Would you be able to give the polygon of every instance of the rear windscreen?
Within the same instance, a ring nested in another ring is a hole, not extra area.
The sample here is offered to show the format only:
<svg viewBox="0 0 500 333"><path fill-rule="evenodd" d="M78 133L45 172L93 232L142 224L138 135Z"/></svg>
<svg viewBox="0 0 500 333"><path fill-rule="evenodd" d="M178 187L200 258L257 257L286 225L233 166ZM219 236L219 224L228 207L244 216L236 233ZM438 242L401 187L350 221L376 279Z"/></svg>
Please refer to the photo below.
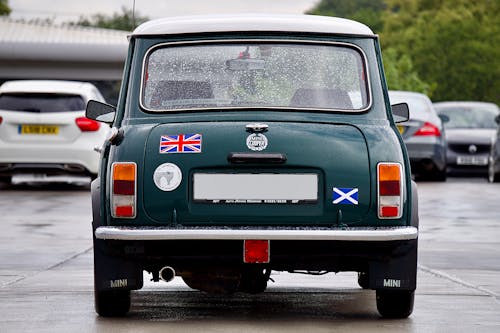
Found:
<svg viewBox="0 0 500 333"><path fill-rule="evenodd" d="M8 93L0 95L0 110L17 111L40 113L60 112L71 111L78 111L85 110L86 105L82 97L77 95L59 94L10 94Z"/></svg>
<svg viewBox="0 0 500 333"><path fill-rule="evenodd" d="M449 129L458 128L472 128L493 129L497 129L497 124L495 121L495 117L499 114L497 109L495 107L473 106L436 106L436 109L440 115L447 115L450 120L444 123L445 128Z"/></svg>
<svg viewBox="0 0 500 333"><path fill-rule="evenodd" d="M368 87L364 55L355 46L337 43L323 44L283 42L251 41L247 42L238 41L225 43L219 42L187 45L169 44L154 48L149 52L144 65L142 97L141 105L148 111L157 112L194 109L225 108L260 108L301 109L351 111L361 111L369 107Z"/></svg>

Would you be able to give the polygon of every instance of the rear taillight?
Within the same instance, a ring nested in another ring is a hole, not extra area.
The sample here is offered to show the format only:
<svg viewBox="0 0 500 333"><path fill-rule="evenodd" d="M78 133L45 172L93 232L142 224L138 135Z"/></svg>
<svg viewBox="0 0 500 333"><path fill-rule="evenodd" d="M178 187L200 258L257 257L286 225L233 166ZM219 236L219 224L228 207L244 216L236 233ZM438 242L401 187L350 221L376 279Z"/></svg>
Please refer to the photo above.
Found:
<svg viewBox="0 0 500 333"><path fill-rule="evenodd" d="M84 117L80 117L75 119L76 124L80 129L80 130L84 132L97 131L100 127L100 123L94 120Z"/></svg>
<svg viewBox="0 0 500 333"><path fill-rule="evenodd" d="M3 119L0 115L0 124L2 124L3 120Z"/></svg>
<svg viewBox="0 0 500 333"><path fill-rule="evenodd" d="M433 136L440 137L441 135L439 128L432 124L428 122L426 122L422 127L418 129L418 131L413 135L418 136Z"/></svg>
<svg viewBox="0 0 500 333"><path fill-rule="evenodd" d="M136 215L136 183L137 167L135 163L131 162L116 162L112 164L111 204L112 216L118 218L134 218Z"/></svg>
<svg viewBox="0 0 500 333"><path fill-rule="evenodd" d="M403 193L402 166L398 163L379 163L377 167L378 189L378 217L382 219L396 219L402 217L402 201Z"/></svg>

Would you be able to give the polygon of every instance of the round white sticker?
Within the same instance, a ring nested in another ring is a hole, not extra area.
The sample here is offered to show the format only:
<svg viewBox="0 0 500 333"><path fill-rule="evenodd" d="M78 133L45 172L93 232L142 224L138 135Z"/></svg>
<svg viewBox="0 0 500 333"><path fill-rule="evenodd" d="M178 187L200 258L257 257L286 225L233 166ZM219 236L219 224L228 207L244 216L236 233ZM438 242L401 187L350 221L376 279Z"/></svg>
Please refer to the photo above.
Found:
<svg viewBox="0 0 500 333"><path fill-rule="evenodd" d="M268 140L266 136L262 134L258 133L254 133L250 135L249 135L246 140L247 147L251 150L256 151L261 151L267 148L268 142Z"/></svg>
<svg viewBox="0 0 500 333"><path fill-rule="evenodd" d="M157 167L153 175L153 180L157 187L163 191L172 191L176 189L180 184L182 180L182 173L180 169L177 165L170 163L164 163Z"/></svg>

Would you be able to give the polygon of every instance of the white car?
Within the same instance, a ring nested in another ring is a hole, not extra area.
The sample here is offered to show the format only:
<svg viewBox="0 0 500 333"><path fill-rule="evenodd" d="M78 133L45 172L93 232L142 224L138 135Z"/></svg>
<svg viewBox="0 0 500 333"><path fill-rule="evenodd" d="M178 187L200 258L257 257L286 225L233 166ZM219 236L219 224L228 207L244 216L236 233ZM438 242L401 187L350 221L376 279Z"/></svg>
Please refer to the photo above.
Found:
<svg viewBox="0 0 500 333"><path fill-rule="evenodd" d="M94 151L94 147L102 145L108 134L110 127L85 117L85 110L88 99L105 101L98 89L92 84L85 82L50 80L21 80L19 81L9 81L0 86L0 182L10 182L13 175L26 173L33 174L58 175L62 174L79 175L85 175L95 178L98 172L100 160L100 154Z"/></svg>

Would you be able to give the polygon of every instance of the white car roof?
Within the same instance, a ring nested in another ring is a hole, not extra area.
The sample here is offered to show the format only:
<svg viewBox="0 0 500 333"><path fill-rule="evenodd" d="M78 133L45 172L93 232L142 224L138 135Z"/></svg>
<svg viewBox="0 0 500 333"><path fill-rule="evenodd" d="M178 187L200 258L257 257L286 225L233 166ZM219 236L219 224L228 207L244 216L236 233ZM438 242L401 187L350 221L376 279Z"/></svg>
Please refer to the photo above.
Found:
<svg viewBox="0 0 500 333"><path fill-rule="evenodd" d="M3 93L53 93L72 94L86 96L94 96L95 92L97 89L93 84L86 82L56 80L55 80L17 80L13 81L8 81L0 86L0 94Z"/></svg>
<svg viewBox="0 0 500 333"><path fill-rule="evenodd" d="M434 105L436 107L455 107L459 106L468 107L486 107L497 108L498 110L498 106L496 104L488 102L474 101L445 101L441 102L435 102Z"/></svg>
<svg viewBox="0 0 500 333"><path fill-rule="evenodd" d="M255 14L237 14L233 15L202 15L164 18L150 21L142 24L133 31L132 36L153 35L187 34L192 33L227 32L292 32L338 34L349 35L374 36L374 34L370 28L361 23L347 19L312 15L277 15Z"/></svg>

